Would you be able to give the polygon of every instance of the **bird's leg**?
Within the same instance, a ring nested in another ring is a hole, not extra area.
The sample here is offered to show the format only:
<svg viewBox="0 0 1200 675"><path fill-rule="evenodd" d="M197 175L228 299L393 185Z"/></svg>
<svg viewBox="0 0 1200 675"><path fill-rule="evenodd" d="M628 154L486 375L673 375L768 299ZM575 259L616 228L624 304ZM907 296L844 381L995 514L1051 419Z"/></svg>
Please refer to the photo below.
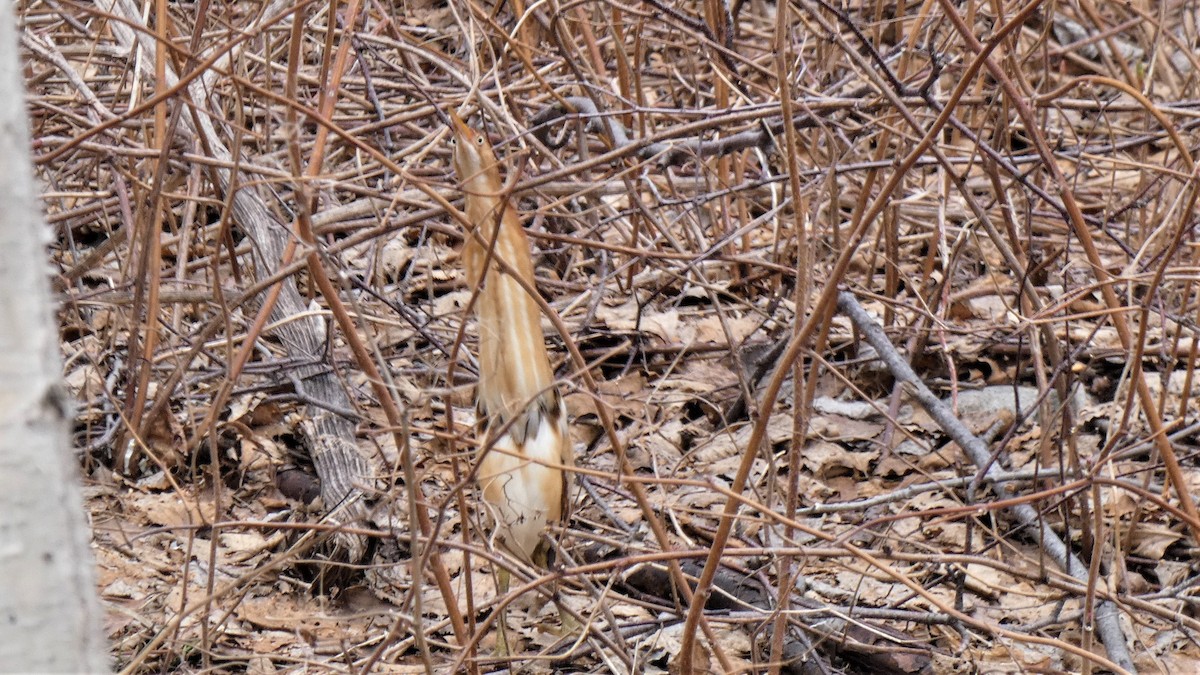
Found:
<svg viewBox="0 0 1200 675"><path fill-rule="evenodd" d="M580 624L566 608L562 597L560 580L556 579L550 584L550 596L556 608L559 617L560 627L556 633L561 637L574 633L581 628ZM536 553L539 557L538 562L544 569L553 569L557 567L550 562L557 559L557 546L546 539Z"/></svg>
<svg viewBox="0 0 1200 675"><path fill-rule="evenodd" d="M495 652L497 657L507 657L511 655L507 637L507 606L498 609L497 624L497 634ZM498 572L498 589L497 600L502 602L509 589L511 578L509 570L502 567Z"/></svg>
<svg viewBox="0 0 1200 675"><path fill-rule="evenodd" d="M557 589L555 589L554 597L554 601L559 617L560 624L559 635L564 636L572 634L580 630L581 626L571 613L567 611L563 603L558 597Z"/></svg>

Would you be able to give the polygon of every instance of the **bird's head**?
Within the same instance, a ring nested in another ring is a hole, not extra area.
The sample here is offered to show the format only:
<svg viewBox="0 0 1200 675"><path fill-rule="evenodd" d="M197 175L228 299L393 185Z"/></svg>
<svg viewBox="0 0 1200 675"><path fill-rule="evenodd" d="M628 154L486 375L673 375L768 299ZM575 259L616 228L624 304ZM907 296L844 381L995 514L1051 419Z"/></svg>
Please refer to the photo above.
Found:
<svg viewBox="0 0 1200 675"><path fill-rule="evenodd" d="M498 161L490 144L483 132L470 127L455 113L450 111L452 138L452 160L457 177L465 185L472 184L493 174ZM485 186L494 190L500 186Z"/></svg>

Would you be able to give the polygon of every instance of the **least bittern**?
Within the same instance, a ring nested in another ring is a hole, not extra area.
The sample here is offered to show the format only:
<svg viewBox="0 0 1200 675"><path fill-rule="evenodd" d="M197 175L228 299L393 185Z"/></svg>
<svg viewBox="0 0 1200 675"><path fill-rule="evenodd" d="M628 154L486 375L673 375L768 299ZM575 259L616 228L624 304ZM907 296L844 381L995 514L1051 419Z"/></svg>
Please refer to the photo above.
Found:
<svg viewBox="0 0 1200 675"><path fill-rule="evenodd" d="M475 303L479 334L479 375L476 398L478 415L483 428L476 477L495 520L494 542L519 559L546 569L550 544L545 535L548 524L559 522L567 515L569 496L567 467L573 464L565 407L555 380L542 333L538 303L530 294L535 284L529 240L511 203L502 190L500 165L487 138L452 112L453 164L463 192L468 225L462 257L470 285L479 289ZM504 615L499 618L499 650L507 651ZM506 569L498 573L500 593L506 593L510 578Z"/></svg>

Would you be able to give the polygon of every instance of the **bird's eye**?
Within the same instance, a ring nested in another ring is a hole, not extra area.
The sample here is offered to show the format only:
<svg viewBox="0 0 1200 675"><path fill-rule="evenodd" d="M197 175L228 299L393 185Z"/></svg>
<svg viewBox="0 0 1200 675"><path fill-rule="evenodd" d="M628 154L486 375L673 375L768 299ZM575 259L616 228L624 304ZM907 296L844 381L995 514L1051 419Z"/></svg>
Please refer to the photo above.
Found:
<svg viewBox="0 0 1200 675"><path fill-rule="evenodd" d="M476 137L476 143L479 145L483 145L484 141L484 137L483 136L480 136Z"/></svg>
<svg viewBox="0 0 1200 675"><path fill-rule="evenodd" d="M450 145L456 145L456 138L455 136L451 136L449 140Z"/></svg>

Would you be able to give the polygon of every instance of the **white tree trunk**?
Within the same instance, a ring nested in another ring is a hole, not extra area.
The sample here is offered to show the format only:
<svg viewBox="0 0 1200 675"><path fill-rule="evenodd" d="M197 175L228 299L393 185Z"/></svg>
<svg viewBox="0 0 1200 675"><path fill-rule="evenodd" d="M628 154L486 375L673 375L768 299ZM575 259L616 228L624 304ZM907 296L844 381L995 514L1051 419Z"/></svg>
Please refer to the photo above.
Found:
<svg viewBox="0 0 1200 675"><path fill-rule="evenodd" d="M48 230L41 213L33 176L12 2L0 7L0 158L0 672L99 672L109 669L100 630L101 617L95 590L88 526L84 516L75 459L69 445L67 401L61 382L61 365L49 283L49 271L45 247Z"/></svg>

